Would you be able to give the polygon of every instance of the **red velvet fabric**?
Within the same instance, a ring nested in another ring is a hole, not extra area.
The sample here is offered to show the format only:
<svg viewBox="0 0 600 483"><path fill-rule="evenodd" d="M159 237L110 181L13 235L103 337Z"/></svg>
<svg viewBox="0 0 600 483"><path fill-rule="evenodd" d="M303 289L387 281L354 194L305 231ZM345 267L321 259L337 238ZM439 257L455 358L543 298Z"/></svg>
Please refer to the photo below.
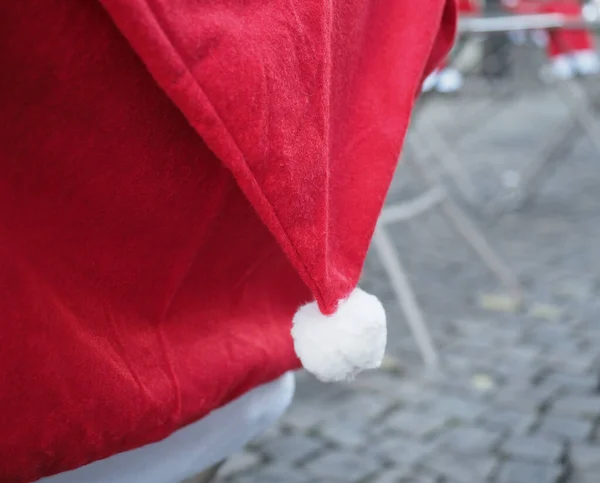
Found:
<svg viewBox="0 0 600 483"><path fill-rule="evenodd" d="M0 5L0 328L0 482L28 482L155 441L298 365L289 333L292 315L300 304L316 298L326 313L357 283L371 234L392 175L420 80L447 53L455 33L455 3L438 0L255 1L127 0L21 0Z"/></svg>

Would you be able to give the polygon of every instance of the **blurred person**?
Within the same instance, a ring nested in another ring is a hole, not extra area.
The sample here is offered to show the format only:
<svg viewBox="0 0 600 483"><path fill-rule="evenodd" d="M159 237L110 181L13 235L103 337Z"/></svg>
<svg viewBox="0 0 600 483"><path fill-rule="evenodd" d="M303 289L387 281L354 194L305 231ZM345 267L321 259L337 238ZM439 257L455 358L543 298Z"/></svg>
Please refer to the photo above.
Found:
<svg viewBox="0 0 600 483"><path fill-rule="evenodd" d="M569 79L577 75L583 76L594 75L600 73L600 63L593 34L585 28L577 29L564 29L552 29L548 31L549 40L547 50L551 65L551 70L554 76L560 79ZM543 3L542 12L561 14L572 19L581 20L583 15L583 5L577 0L553 0Z"/></svg>
<svg viewBox="0 0 600 483"><path fill-rule="evenodd" d="M572 78L577 75L586 76L600 73L600 59L597 52L593 33L586 29L557 28L546 30L546 39L543 43L548 57L551 75L555 78L566 80ZM559 14L574 20L579 20L583 18L584 6L579 0L509 0L511 10L516 13L523 14L539 13L554 14Z"/></svg>
<svg viewBox="0 0 600 483"><path fill-rule="evenodd" d="M373 230L393 174L414 101L424 77L446 56L455 36L456 10L453 0L388 0L212 2L173 0L21 0L0 5L0 202L0 341L0 482L24 483L42 479L46 483L104 483L209 481L217 465L273 424L286 409L295 391L292 371L302 366L323 381L346 380L381 363L386 343L385 312L377 299L356 287Z"/></svg>
<svg viewBox="0 0 600 483"><path fill-rule="evenodd" d="M440 93L453 93L458 91L464 86L464 79L462 73L456 68L451 65L449 59L445 58L440 64L425 80L423 84L422 91L427 92L434 90ZM481 6L478 0L458 0L458 11L460 16L475 16L481 14Z"/></svg>

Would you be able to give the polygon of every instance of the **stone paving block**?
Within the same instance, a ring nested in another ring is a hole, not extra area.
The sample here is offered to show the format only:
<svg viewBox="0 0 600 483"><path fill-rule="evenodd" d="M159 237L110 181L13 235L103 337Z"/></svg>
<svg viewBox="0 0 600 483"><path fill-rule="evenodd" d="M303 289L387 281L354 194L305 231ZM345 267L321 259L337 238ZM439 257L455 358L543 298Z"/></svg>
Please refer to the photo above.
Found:
<svg viewBox="0 0 600 483"><path fill-rule="evenodd" d="M339 401L333 409L331 418L343 421L360 419L366 421L371 421L379 416L395 403L383 394L372 393L374 394L359 394L347 401Z"/></svg>
<svg viewBox="0 0 600 483"><path fill-rule="evenodd" d="M573 472L570 478L568 483L598 483L598 472L599 471L595 470L591 472L583 472L577 471Z"/></svg>
<svg viewBox="0 0 600 483"><path fill-rule="evenodd" d="M248 472L249 470L257 468L262 462L262 458L256 453L248 451L244 451L232 456L220 467L218 475L222 478L227 478L236 474Z"/></svg>
<svg viewBox="0 0 600 483"><path fill-rule="evenodd" d="M571 280L560 280L555 289L555 293L569 300L573 300L580 303L585 301L593 295L593 281L585 280L569 279Z"/></svg>
<svg viewBox="0 0 600 483"><path fill-rule="evenodd" d="M519 383L511 385L505 388L501 388L496 391L493 397L493 404L498 407L507 408L518 409L529 412L539 411L549 403L558 393L558 387L547 385L533 386L519 381Z"/></svg>
<svg viewBox="0 0 600 483"><path fill-rule="evenodd" d="M564 447L560 442L537 436L526 436L520 435L511 437L502 444L500 451L510 459L523 460L542 463L558 463L563 455Z"/></svg>
<svg viewBox="0 0 600 483"><path fill-rule="evenodd" d="M541 395L544 394L550 399L554 400L567 393L565 386L558 381L552 378L544 377L544 373L548 373L549 369L542 363L539 364L544 368L541 369L539 377L537 378L536 383L534 387L536 392Z"/></svg>
<svg viewBox="0 0 600 483"><path fill-rule="evenodd" d="M580 418L596 419L600 417L600 395L568 395L555 401L551 408L551 414L559 416L570 416Z"/></svg>
<svg viewBox="0 0 600 483"><path fill-rule="evenodd" d="M510 353L506 355L519 366L522 367L528 367L534 365L539 357L540 353L540 350L538 346L530 344L522 344L514 347L510 347Z"/></svg>
<svg viewBox="0 0 600 483"><path fill-rule="evenodd" d="M598 477L598 481L600 481L600 445L581 445L572 445L569 451L569 458L571 463L576 470L583 472L595 472Z"/></svg>
<svg viewBox="0 0 600 483"><path fill-rule="evenodd" d="M259 471L254 481L262 483L306 483L311 481L311 477L299 469L278 463L274 463Z"/></svg>
<svg viewBox="0 0 600 483"><path fill-rule="evenodd" d="M382 426L392 431L396 431L406 435L420 439L426 439L442 431L446 424L448 418L431 412L425 412L403 411L398 410L392 414L382 422Z"/></svg>
<svg viewBox="0 0 600 483"><path fill-rule="evenodd" d="M451 371L455 373L464 374L469 374L473 366L473 362L472 358L467 356L463 354L446 354L444 357L444 369L447 371Z"/></svg>
<svg viewBox="0 0 600 483"><path fill-rule="evenodd" d="M276 439L281 438L283 434L281 429L282 429L279 425L275 425L259 436L259 438L249 444L249 446L253 447L267 442L268 441Z"/></svg>
<svg viewBox="0 0 600 483"><path fill-rule="evenodd" d="M434 393L424 387L424 381L420 380L410 380L400 379L390 386L388 382L385 392L389 394L390 393L397 397L398 401L406 405L415 405L423 400L427 400L434 397Z"/></svg>
<svg viewBox="0 0 600 483"><path fill-rule="evenodd" d="M494 473L498 465L498 461L494 458L489 456L483 457L466 457L440 452L434 452L422 463L424 467L433 472L454 483L482 483L490 479Z"/></svg>
<svg viewBox="0 0 600 483"><path fill-rule="evenodd" d="M570 418L557 417L551 416L545 416L536 432L541 437L549 436L563 440L567 440L571 442L584 442L589 438L592 432L593 428L592 422Z"/></svg>
<svg viewBox="0 0 600 483"><path fill-rule="evenodd" d="M502 390L505 386L506 381L511 381L518 377L519 378L533 377L529 368L525 367L518 363L508 358L508 353L507 356L502 358L495 357L486 362L486 365L478 364L477 369L489 372L498 382L493 393L489 393L492 396Z"/></svg>
<svg viewBox="0 0 600 483"><path fill-rule="evenodd" d="M479 419L482 426L498 431L509 431L515 434L521 434L526 433L532 427L536 420L536 414L521 411L514 409L499 409L491 407Z"/></svg>
<svg viewBox="0 0 600 483"><path fill-rule="evenodd" d="M564 388L568 393L593 393L597 391L599 387L599 379L597 374L571 374L556 372L549 375L545 380L555 384L560 387Z"/></svg>
<svg viewBox="0 0 600 483"><path fill-rule="evenodd" d="M572 329L569 325L563 324L537 324L532 327L529 333L530 338L537 344L558 345L562 343L570 343L571 341L570 337Z"/></svg>
<svg viewBox="0 0 600 483"><path fill-rule="evenodd" d="M220 483L224 480L228 483L313 483L313 478L298 469L279 464L258 467L247 474L243 475L238 475L224 479L220 477L215 482Z"/></svg>
<svg viewBox="0 0 600 483"><path fill-rule="evenodd" d="M503 344L515 344L518 340L522 338L523 332L523 327L519 324L512 324L509 322L504 322L500 325L496 324L492 324L489 320L481 319L477 320L459 320L456 324L456 330L464 337L475 339L486 344L502 343Z"/></svg>
<svg viewBox="0 0 600 483"><path fill-rule="evenodd" d="M405 468L410 468L420 461L423 457L432 451L434 447L434 443L423 443L419 441L412 440L400 435L391 436L371 442L366 451L374 455L381 460L388 464Z"/></svg>
<svg viewBox="0 0 600 483"><path fill-rule="evenodd" d="M467 356L473 358L472 361L477 361L478 359L487 360L494 356L499 356L501 353L498 346L492 345L488 342L476 339L458 338L454 338L448 342L444 350L445 353L451 355Z"/></svg>
<svg viewBox="0 0 600 483"><path fill-rule="evenodd" d="M409 469L397 468L391 469L386 469L379 473L370 483L404 483L407 479L411 478L413 472Z"/></svg>
<svg viewBox="0 0 600 483"><path fill-rule="evenodd" d="M403 479L398 483L440 483L441 481L439 477L428 475L415 475Z"/></svg>
<svg viewBox="0 0 600 483"><path fill-rule="evenodd" d="M323 449L323 443L313 438L300 434L291 434L275 439L266 442L260 446L260 450L271 460L276 462L291 463L295 463L303 460Z"/></svg>
<svg viewBox="0 0 600 483"><path fill-rule="evenodd" d="M303 406L297 403L292 406L292 408L282 417L281 426L305 432L309 431L322 423L324 418L323 414L319 409L309 405Z"/></svg>
<svg viewBox="0 0 600 483"><path fill-rule="evenodd" d="M521 461L507 461L501 466L496 483L559 483L566 470L560 465L540 464Z"/></svg>
<svg viewBox="0 0 600 483"><path fill-rule="evenodd" d="M340 420L329 421L317 430L321 437L327 441L343 447L356 448L367 443L367 432L364 425L361 421L353 420L340 421Z"/></svg>
<svg viewBox="0 0 600 483"><path fill-rule="evenodd" d="M522 392L510 390L506 390L502 391L498 391L492 399L492 404L500 410L515 410L530 413L535 413L541 410L547 403L547 398L543 397L539 397L528 392Z"/></svg>
<svg viewBox="0 0 600 483"><path fill-rule="evenodd" d="M474 368L471 360L469 371L461 373L451 366L444 359L443 368L438 374L430 377L427 381L427 388L434 393L433 397L422 400L418 407L422 409L426 409L444 405L437 403L444 396L458 398L475 404L482 403L488 399L490 394L494 389L494 376L483 372L478 368Z"/></svg>
<svg viewBox="0 0 600 483"><path fill-rule="evenodd" d="M352 385L344 384L328 384L320 381L311 374L304 370L296 371L296 390L294 402L292 407L300 406L299 402L304 406L309 406L314 404L316 398L322 403L327 402L324 409L331 409L330 402L342 398L349 399L359 394L354 391Z"/></svg>
<svg viewBox="0 0 600 483"><path fill-rule="evenodd" d="M475 421L485 410L485 406L478 400L451 395L440 395L429 408L432 413L441 416L454 423L460 424Z"/></svg>
<svg viewBox="0 0 600 483"><path fill-rule="evenodd" d="M551 350L541 356L540 362L556 371L565 371L579 375L585 376L588 371L594 367L598 360L598 354L595 348L591 349L582 347L582 340L573 340L571 344L566 344L558 346L554 346ZM571 391L588 392L596 390L599 387L596 378L587 376L581 379L577 378L564 384L564 377L561 386ZM583 340L588 341L587 337Z"/></svg>
<svg viewBox="0 0 600 483"><path fill-rule="evenodd" d="M375 392L379 394L384 398L388 400L390 404L396 403L396 399L395 389L399 388L402 384L404 382L402 376L403 375L378 370L374 371L367 371L359 375L352 383L352 387L357 391L365 393Z"/></svg>
<svg viewBox="0 0 600 483"><path fill-rule="evenodd" d="M443 434L437 441L438 446L453 454L478 456L492 453L501 441L501 434L477 427L457 427Z"/></svg>
<svg viewBox="0 0 600 483"><path fill-rule="evenodd" d="M338 479L349 482L357 482L371 475L374 475L382 469L381 464L373 457L366 453L356 453L348 452L330 451L311 461L303 468L319 481L329 481L332 479Z"/></svg>

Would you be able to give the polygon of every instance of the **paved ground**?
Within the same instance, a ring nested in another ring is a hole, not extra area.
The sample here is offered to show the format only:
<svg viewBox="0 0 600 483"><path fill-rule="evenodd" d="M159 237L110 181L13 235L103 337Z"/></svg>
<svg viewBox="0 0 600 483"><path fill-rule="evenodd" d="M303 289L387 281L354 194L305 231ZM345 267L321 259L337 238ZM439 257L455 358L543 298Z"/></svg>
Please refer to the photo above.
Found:
<svg viewBox="0 0 600 483"><path fill-rule="evenodd" d="M384 369L364 375L351 385L321 385L305 374L299 374L297 399L281 425L225 465L219 481L234 483L372 482L471 483L598 483L600 479L600 296L600 182L599 157L588 140L580 136L553 177L526 209L497 218L480 215L481 227L526 285L527 303L522 311L514 312L508 301L491 295L503 290L438 213L431 213L391 230L442 355L442 371L427 375L379 264L372 255L366 265L363 286L381 297L388 309L390 329L389 358ZM519 168L549 140L551 128L570 114L556 94L544 88L523 90L527 94L500 101L490 101L481 85L474 84L460 97L431 102L422 120L435 123L453 143L487 201L503 194L496 174ZM407 165L400 168L388 200L392 202L418 192L421 186ZM459 138L457 132L472 119L469 135Z"/></svg>

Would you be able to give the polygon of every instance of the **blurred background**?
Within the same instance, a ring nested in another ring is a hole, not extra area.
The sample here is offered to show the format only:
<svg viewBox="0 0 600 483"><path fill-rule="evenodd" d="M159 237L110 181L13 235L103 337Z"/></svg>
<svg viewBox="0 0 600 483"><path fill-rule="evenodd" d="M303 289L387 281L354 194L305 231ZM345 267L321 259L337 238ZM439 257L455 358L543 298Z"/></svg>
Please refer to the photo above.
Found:
<svg viewBox="0 0 600 483"><path fill-rule="evenodd" d="M569 1L488 1L484 3L461 2L461 32L452 56L425 82L404 147L402 156L364 271L362 286L382 299L388 312L389 337L388 354L382 369L363 374L351 385L323 385L305 373L298 373L296 400L279 425L221 468L220 482L525 483L600 483L600 467L600 75L593 27L577 29L572 25L600 18L597 4Z"/></svg>

